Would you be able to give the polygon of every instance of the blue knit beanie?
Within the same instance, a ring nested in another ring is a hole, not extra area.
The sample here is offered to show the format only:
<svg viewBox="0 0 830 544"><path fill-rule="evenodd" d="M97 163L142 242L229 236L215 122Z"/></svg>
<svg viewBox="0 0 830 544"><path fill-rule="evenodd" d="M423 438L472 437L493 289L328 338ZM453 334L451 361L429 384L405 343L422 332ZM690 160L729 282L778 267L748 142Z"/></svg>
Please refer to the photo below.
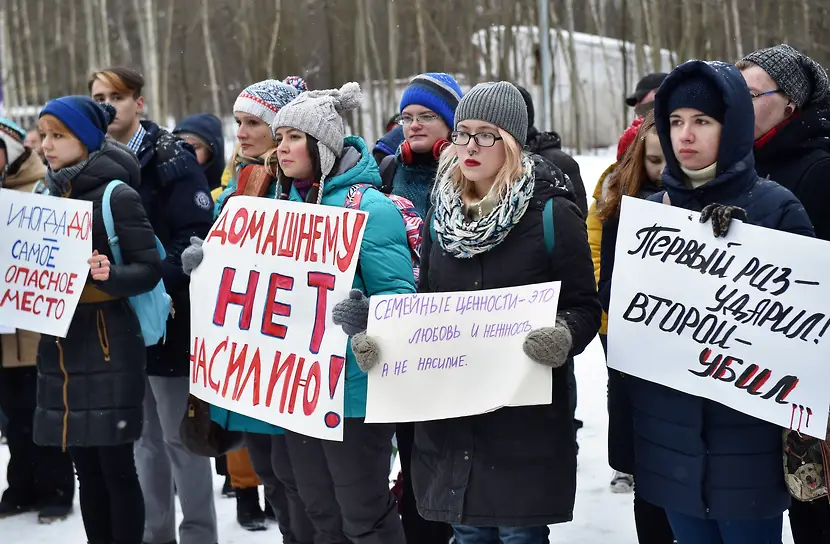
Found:
<svg viewBox="0 0 830 544"><path fill-rule="evenodd" d="M40 113L38 118L48 114L57 118L82 142L89 152L97 151L103 143L106 135L107 128L115 117L116 113L114 107L108 104L100 104L86 96L74 95L54 99L48 102Z"/></svg>
<svg viewBox="0 0 830 544"><path fill-rule="evenodd" d="M412 104L423 106L439 115L450 129L454 127L455 110L463 94L461 88L453 77L445 73L424 73L413 78L405 89L403 93L400 105L400 111Z"/></svg>

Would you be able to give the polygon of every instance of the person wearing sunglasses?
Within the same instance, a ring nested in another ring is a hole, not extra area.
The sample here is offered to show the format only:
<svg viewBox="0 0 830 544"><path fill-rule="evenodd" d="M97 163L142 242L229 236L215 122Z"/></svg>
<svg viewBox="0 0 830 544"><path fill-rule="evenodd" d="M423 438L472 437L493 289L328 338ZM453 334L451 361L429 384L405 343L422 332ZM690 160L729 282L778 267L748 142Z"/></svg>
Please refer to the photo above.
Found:
<svg viewBox="0 0 830 544"><path fill-rule="evenodd" d="M528 126L527 110L519 89L507 82L478 84L461 99L456 110L452 144L441 154L431 207L424 225L419 292L430 293L486 290L561 280L558 312L545 327L528 332L523 341L523 352L503 361L505 365L544 365L552 374L552 402L548 405L507 407L483 414L416 423L410 471L419 513L428 520L452 524L456 544L547 544L550 524L572 521L576 486L576 444L568 392L568 364L591 342L599 327L601 310L597 296L585 224L572 188L561 172L539 156L524 152ZM352 346L361 368L370 369L380 359L377 342L363 332L352 337ZM547 240L551 223L556 240L552 247Z"/></svg>
<svg viewBox="0 0 830 544"><path fill-rule="evenodd" d="M826 204L830 199L830 185L827 178L830 161L830 84L826 71L818 63L786 44L753 52L737 63L751 92L755 114L755 138L754 153L757 172L763 177L769 177L791 190L803 204L814 226L816 237L826 240L830 239L830 215L826 211ZM795 544L830 541L830 503L825 498L807 502L793 500L789 512L790 522Z"/></svg>

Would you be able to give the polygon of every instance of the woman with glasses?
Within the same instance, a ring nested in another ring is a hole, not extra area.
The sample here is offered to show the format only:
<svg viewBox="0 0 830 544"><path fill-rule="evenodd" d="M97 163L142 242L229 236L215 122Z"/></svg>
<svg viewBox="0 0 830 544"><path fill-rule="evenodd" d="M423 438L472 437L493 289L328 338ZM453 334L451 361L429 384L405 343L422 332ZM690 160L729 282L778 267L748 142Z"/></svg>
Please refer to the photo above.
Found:
<svg viewBox="0 0 830 544"><path fill-rule="evenodd" d="M559 170L537 156L523 153L528 125L527 111L520 91L508 82L478 84L461 99L457 108L451 146L442 154L432 198L433 205L424 228L419 292L475 291L554 281L562 281L558 312L546 327L529 332L524 340L524 352L503 360L504 365L541 364L552 372L552 404L536 406L508 407L480 415L416 423L411 471L420 514L427 519L452 524L456 544L547 544L550 524L572 521L576 483L576 445L567 387L567 363L585 348L598 331L601 311L596 291L586 229L573 192ZM358 361L370 368L378 360L377 345L366 334L354 336L353 345ZM545 240L555 232L554 244Z"/></svg>
<svg viewBox="0 0 830 544"><path fill-rule="evenodd" d="M772 178L792 191L802 202L813 224L817 238L830 240L830 215L826 210L826 204L830 199L830 185L827 178L830 161L830 86L825 70L816 62L787 45L780 45L751 53L737 64L752 93L755 116L755 140L754 153L757 172L762 176ZM825 498L810 502L792 501L789 514L795 544L811 542L830 542L830 503Z"/></svg>

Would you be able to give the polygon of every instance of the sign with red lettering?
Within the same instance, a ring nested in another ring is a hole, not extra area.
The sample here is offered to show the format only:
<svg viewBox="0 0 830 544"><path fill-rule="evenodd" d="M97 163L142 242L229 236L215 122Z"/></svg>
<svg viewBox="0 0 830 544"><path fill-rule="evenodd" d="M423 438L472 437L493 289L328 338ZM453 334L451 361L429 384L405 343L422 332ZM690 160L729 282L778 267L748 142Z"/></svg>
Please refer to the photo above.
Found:
<svg viewBox="0 0 830 544"><path fill-rule="evenodd" d="M60 198L0 188L0 264L5 278L0 297L0 324L10 328L29 330L59 337L66 336L89 272L88 260L92 253L91 229L92 219L92 204L87 201Z"/></svg>
<svg viewBox="0 0 830 544"><path fill-rule="evenodd" d="M696 212L626 197L623 201L617 241L609 317L608 367L687 393L710 399L752 416L819 438L825 438L830 404L830 364L830 334L830 283L824 279L830 267L830 243L733 221L726 238L714 238L710 224L701 224Z"/></svg>
<svg viewBox="0 0 830 544"><path fill-rule="evenodd" d="M555 326L560 287L560 281L507 288L464 292L372 296L367 334L379 341L381 362L369 372L366 423L426 421L467 416L489 412L503 407L548 404L552 401L552 370L534 362L525 355L522 348L525 337L532 329Z"/></svg>
<svg viewBox="0 0 830 544"><path fill-rule="evenodd" d="M331 440L342 440L342 421L344 414L344 388L347 336L332 320L332 307L347 297L354 278L367 214L342 208L243 196L230 199L205 240L204 259L191 278L191 393L211 404L309 436Z"/></svg>

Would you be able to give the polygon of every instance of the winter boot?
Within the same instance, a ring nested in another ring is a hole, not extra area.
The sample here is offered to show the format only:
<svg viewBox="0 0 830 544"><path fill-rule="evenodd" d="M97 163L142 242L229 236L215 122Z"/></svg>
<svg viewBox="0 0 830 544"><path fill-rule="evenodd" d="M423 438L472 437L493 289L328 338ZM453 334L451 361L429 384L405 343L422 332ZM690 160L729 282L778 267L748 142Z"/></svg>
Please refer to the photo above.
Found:
<svg viewBox="0 0 830 544"><path fill-rule="evenodd" d="M616 470L610 484L612 493L633 493L634 479L632 475L623 473Z"/></svg>
<svg viewBox="0 0 830 544"><path fill-rule="evenodd" d="M239 524L245 529L249 531L261 531L267 529L265 516L260 506L259 498L258 487L253 487L249 488L236 488L235 493L237 504L237 519Z"/></svg>
<svg viewBox="0 0 830 544"><path fill-rule="evenodd" d="M38 522L41 524L50 524L56 521L60 521L64 520L72 513L73 509L72 505L51 505L49 506L45 506L41 508L38 514Z"/></svg>
<svg viewBox="0 0 830 544"><path fill-rule="evenodd" d="M221 496L224 498L233 498L235 495L235 491L231 484L229 476L225 476L225 480L222 487Z"/></svg>
<svg viewBox="0 0 830 544"><path fill-rule="evenodd" d="M10 502L2 501L0 504L0 519L11 517L29 512L35 509L31 506L21 506Z"/></svg>

